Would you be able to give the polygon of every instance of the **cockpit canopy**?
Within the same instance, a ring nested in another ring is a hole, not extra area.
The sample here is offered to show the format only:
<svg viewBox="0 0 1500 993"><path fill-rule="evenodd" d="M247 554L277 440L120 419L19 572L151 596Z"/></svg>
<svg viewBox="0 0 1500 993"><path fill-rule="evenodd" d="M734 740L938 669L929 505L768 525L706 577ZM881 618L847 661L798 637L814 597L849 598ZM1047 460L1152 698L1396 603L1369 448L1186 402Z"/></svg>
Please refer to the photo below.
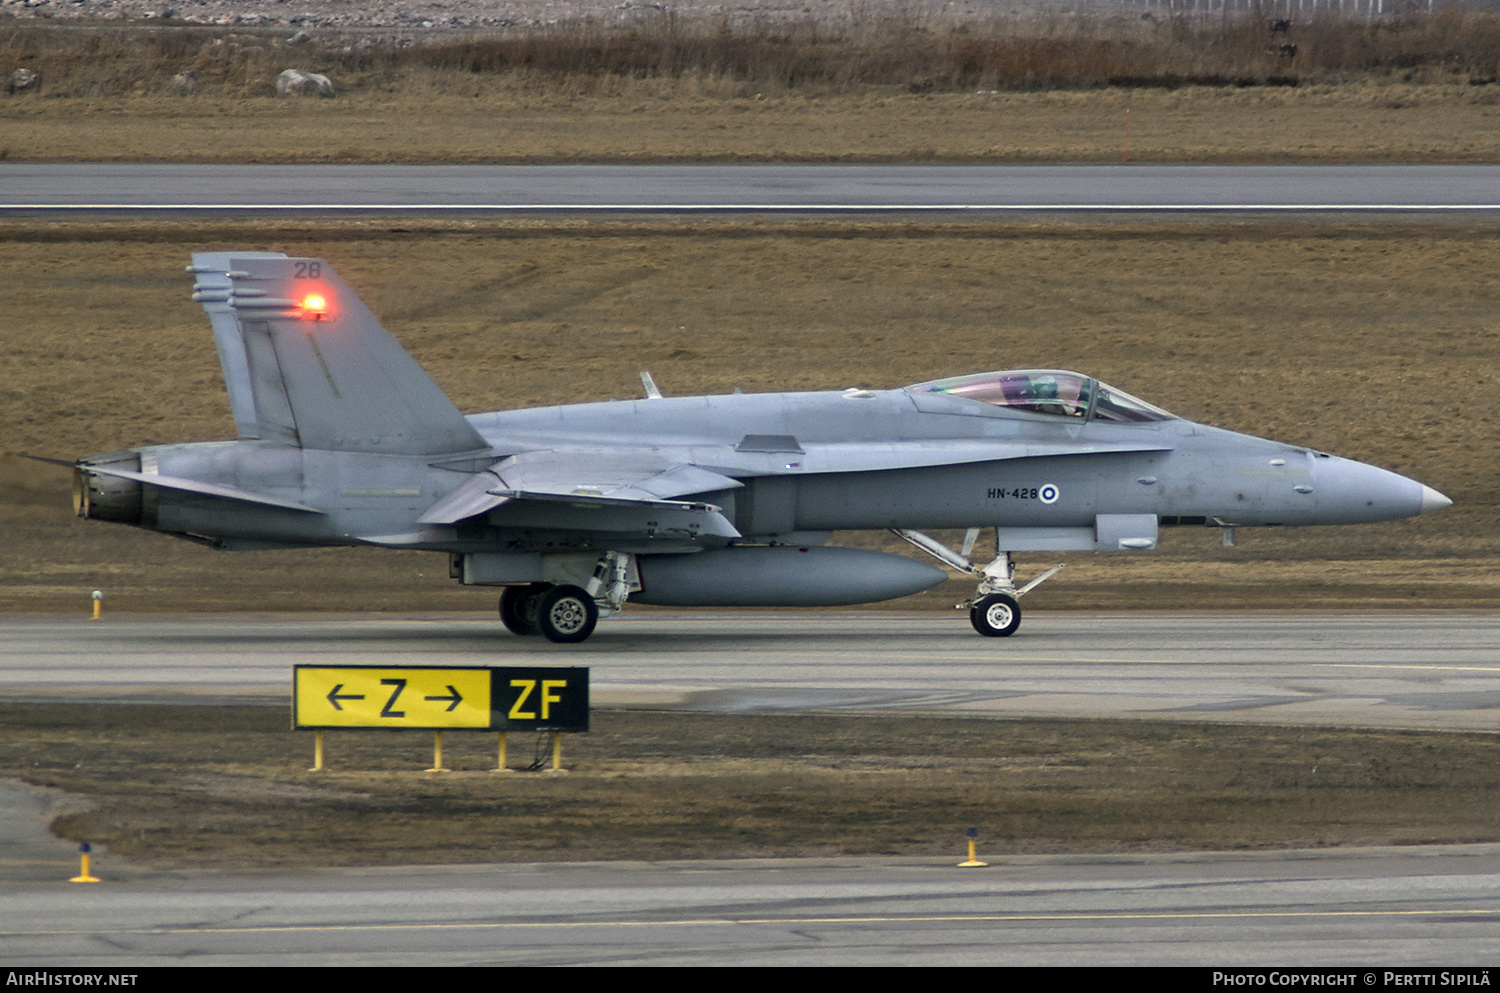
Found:
<svg viewBox="0 0 1500 993"><path fill-rule="evenodd" d="M1058 370L1009 370L963 376L912 385L906 390L942 394L1032 413L1120 423L1161 421L1175 419L1175 415L1089 377L1073 372Z"/></svg>

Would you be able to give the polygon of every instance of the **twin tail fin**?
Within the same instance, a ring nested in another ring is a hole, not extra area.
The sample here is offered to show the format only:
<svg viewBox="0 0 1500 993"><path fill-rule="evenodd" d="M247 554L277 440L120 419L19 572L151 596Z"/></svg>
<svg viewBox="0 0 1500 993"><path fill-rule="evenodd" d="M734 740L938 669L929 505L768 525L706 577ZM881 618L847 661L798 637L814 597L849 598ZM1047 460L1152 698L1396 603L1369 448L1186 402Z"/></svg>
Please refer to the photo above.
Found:
<svg viewBox="0 0 1500 993"><path fill-rule="evenodd" d="M210 317L239 436L311 449L411 455L443 455L487 449L488 445L445 395L325 261L273 253L234 252L193 254L194 296Z"/></svg>

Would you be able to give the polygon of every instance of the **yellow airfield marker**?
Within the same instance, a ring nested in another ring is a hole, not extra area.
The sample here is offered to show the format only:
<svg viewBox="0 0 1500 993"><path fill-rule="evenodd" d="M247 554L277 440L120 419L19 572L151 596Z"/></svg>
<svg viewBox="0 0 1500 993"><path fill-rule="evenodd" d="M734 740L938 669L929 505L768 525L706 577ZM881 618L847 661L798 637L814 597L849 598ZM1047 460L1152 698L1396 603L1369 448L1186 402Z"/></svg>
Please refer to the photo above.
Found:
<svg viewBox="0 0 1500 993"><path fill-rule="evenodd" d="M90 870L90 858L91 846L87 841L80 844L81 864L79 875L68 880L74 883L99 883L100 879L91 875Z"/></svg>
<svg viewBox="0 0 1500 993"><path fill-rule="evenodd" d="M508 748L507 733L502 731L498 735L498 751L497 766L494 772L510 772L507 766L508 754Z"/></svg>
<svg viewBox="0 0 1500 993"><path fill-rule="evenodd" d="M966 828L966 833L968 840L968 857L967 861L958 863L958 867L984 867L989 866L987 862L977 860L976 853L976 845L978 833L977 828L973 827Z"/></svg>
<svg viewBox="0 0 1500 993"><path fill-rule="evenodd" d="M101 590L95 589L92 594L93 608L92 619L97 620L101 619L103 594Z"/></svg>
<svg viewBox="0 0 1500 993"><path fill-rule="evenodd" d="M552 736L553 752L552 765L548 773L554 775L565 775L569 772L562 767L562 736L560 732L553 731Z"/></svg>
<svg viewBox="0 0 1500 993"><path fill-rule="evenodd" d="M429 772L444 772L449 771L444 768L443 761L443 732L439 730L434 732L434 759L433 766L425 771Z"/></svg>

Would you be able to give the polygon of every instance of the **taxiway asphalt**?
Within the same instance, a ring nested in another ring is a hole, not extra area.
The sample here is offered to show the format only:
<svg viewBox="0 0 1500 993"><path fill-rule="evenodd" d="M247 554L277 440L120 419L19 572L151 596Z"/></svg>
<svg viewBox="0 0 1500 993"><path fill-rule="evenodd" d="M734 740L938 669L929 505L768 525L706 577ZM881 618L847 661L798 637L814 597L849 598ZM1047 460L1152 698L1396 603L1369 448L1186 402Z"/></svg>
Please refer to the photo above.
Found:
<svg viewBox="0 0 1500 993"><path fill-rule="evenodd" d="M1397 613L1030 614L1015 637L982 639L959 612L906 616L869 613L685 614L631 612L603 621L590 641L573 647L513 636L487 615L245 616L0 620L0 699L180 699L225 697L285 702L293 664L589 665L595 704L735 712L790 710L887 710L1037 716L1113 717L1500 731L1500 615L1433 611Z"/></svg>
<svg viewBox="0 0 1500 993"><path fill-rule="evenodd" d="M12 966L281 965L910 965L1487 966L1500 946L1500 845L1129 856L989 856L987 868L957 868L952 859L812 859L367 869L237 878L159 876L91 885L0 883L0 958Z"/></svg>
<svg viewBox="0 0 1500 993"><path fill-rule="evenodd" d="M99 854L96 885L68 884L78 856L43 830L49 798L8 785L0 791L0 935L0 959L12 965L126 968L147 965L761 964L954 965L1489 966L1500 943L1500 845L1114 856L1018 856L981 849L989 868L957 869L951 860L903 858L625 863L328 870L289 877L147 872ZM639 614L607 620L584 646L563 646L507 634L489 617L291 616L10 618L0 622L0 699L252 700L285 704L293 663L590 665L596 704L738 711L809 709L1072 715L1497 730L1500 720L1500 616L1453 613L1032 614L1012 639L980 639L961 616L842 614Z"/></svg>
<svg viewBox="0 0 1500 993"><path fill-rule="evenodd" d="M228 215L267 212L308 215L333 213L524 214L541 212L792 213L924 213L1004 215L1027 211L1132 215L1143 213L1376 213L1467 216L1500 211L1500 166L1335 165L1331 166L1212 165L1103 165L961 166L925 165L481 166L66 164L0 163L0 216L105 212L136 214L189 211Z"/></svg>

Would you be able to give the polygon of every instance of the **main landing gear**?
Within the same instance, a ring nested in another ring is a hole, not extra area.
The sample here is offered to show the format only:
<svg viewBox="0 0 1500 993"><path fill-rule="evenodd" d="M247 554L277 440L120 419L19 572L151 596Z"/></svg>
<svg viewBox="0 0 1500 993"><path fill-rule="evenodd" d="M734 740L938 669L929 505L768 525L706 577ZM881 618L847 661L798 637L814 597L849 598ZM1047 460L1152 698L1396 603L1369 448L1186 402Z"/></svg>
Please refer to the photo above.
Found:
<svg viewBox="0 0 1500 993"><path fill-rule="evenodd" d="M1019 628L1022 616L1019 599L1061 570L1061 564L1051 568L1019 589L1014 586L1014 563L1010 552L999 550L998 531L996 557L982 568L976 567L968 558L978 537L979 528L968 530L961 553L957 553L919 531L893 530L895 534L956 570L980 578L974 597L955 605L956 609L968 609L972 626L979 634L989 637L1008 637Z"/></svg>
<svg viewBox="0 0 1500 993"><path fill-rule="evenodd" d="M510 586L503 589L499 602L499 614L502 624L514 634L524 636L540 634L537 615L538 598L550 588L544 584L532 584L527 586Z"/></svg>
<svg viewBox="0 0 1500 993"><path fill-rule="evenodd" d="M502 624L513 633L522 636L540 635L555 643L576 643L584 641L593 633L602 612L607 615L622 609L631 589L632 565L630 556L608 551L596 562L593 575L585 585L537 583L505 587L499 601L499 614Z"/></svg>
<svg viewBox="0 0 1500 993"><path fill-rule="evenodd" d="M502 624L513 633L524 636L539 634L554 643L575 643L584 641L593 631L599 619L599 610L593 597L580 587L570 585L550 586L535 584L529 586L507 587L501 595L499 609Z"/></svg>

